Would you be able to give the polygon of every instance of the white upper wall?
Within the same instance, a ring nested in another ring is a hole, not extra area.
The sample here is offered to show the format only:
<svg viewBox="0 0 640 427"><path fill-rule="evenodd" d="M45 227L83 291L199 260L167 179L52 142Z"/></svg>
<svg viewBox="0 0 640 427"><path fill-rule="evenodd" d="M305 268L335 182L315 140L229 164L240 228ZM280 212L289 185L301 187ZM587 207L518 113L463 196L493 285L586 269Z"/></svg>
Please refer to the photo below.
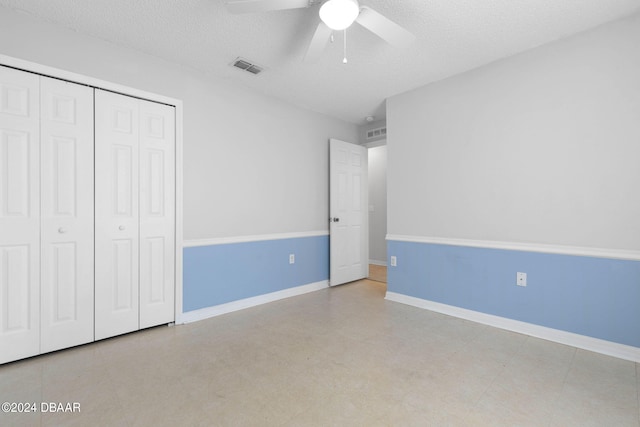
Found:
<svg viewBox="0 0 640 427"><path fill-rule="evenodd" d="M358 142L358 126L295 107L185 67L43 22L5 8L0 8L0 53L147 91L184 100L184 239L328 230L328 138L333 137L348 141Z"/></svg>
<svg viewBox="0 0 640 427"><path fill-rule="evenodd" d="M456 238L636 250L640 249L640 30L640 14L509 58L452 78L391 98L387 101L389 233L414 236Z"/></svg>

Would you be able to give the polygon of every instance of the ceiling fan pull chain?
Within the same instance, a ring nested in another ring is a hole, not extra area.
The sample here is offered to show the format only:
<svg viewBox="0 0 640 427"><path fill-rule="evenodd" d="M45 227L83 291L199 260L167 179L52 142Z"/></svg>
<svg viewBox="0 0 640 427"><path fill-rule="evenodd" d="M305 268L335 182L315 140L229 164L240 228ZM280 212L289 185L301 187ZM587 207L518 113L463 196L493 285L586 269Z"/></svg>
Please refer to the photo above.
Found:
<svg viewBox="0 0 640 427"><path fill-rule="evenodd" d="M344 29L344 53L343 64L347 64L347 57L346 53L347 45L347 31L348 30Z"/></svg>

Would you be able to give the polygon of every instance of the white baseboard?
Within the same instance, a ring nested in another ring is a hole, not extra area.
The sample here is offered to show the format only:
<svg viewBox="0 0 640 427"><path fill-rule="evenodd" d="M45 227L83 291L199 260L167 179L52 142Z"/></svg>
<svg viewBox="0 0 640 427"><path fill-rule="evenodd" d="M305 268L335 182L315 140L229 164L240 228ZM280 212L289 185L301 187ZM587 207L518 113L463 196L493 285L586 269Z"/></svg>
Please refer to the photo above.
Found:
<svg viewBox="0 0 640 427"><path fill-rule="evenodd" d="M387 266L387 262L385 261L381 261L369 259L369 264L381 266Z"/></svg>
<svg viewBox="0 0 640 427"><path fill-rule="evenodd" d="M612 342L577 334L492 315L431 301L387 291L385 299L472 321L507 330L559 343L623 359L640 363L640 348Z"/></svg>
<svg viewBox="0 0 640 427"><path fill-rule="evenodd" d="M244 309L275 301L290 297L299 295L327 288L329 282L327 280L309 284L248 298L184 313L180 315L176 323L189 323Z"/></svg>

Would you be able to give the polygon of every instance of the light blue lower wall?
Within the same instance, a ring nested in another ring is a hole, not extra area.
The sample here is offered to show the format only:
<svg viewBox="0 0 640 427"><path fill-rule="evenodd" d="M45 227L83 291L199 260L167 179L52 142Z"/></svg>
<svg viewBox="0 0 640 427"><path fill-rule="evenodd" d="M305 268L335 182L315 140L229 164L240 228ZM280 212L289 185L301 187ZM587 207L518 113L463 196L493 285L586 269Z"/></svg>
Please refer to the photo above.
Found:
<svg viewBox="0 0 640 427"><path fill-rule="evenodd" d="M388 241L388 256L397 256L397 266L388 269L388 291L489 314L632 346L640 347L640 262L635 261L505 250L394 241ZM527 272L527 287L516 286L516 272Z"/></svg>
<svg viewBox="0 0 640 427"><path fill-rule="evenodd" d="M329 272L329 236L313 236L308 237L191 247L184 248L183 257L183 311L187 312L317 282L328 280ZM295 254L295 264L289 264L289 254Z"/></svg>

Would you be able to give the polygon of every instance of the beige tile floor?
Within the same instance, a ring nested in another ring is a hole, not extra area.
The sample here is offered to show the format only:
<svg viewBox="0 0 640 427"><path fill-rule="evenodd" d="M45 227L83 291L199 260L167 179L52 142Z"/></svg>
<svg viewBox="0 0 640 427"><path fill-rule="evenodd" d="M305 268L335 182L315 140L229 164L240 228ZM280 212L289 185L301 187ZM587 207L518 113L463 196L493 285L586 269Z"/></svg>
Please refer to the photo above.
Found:
<svg viewBox="0 0 640 427"><path fill-rule="evenodd" d="M183 326L161 327L11 364L0 367L0 393L2 401L33 402L80 402L80 414L0 414L0 425L127 426L503 426L640 426L638 364L481 325L384 300L385 284L366 280L280 301Z"/></svg>

